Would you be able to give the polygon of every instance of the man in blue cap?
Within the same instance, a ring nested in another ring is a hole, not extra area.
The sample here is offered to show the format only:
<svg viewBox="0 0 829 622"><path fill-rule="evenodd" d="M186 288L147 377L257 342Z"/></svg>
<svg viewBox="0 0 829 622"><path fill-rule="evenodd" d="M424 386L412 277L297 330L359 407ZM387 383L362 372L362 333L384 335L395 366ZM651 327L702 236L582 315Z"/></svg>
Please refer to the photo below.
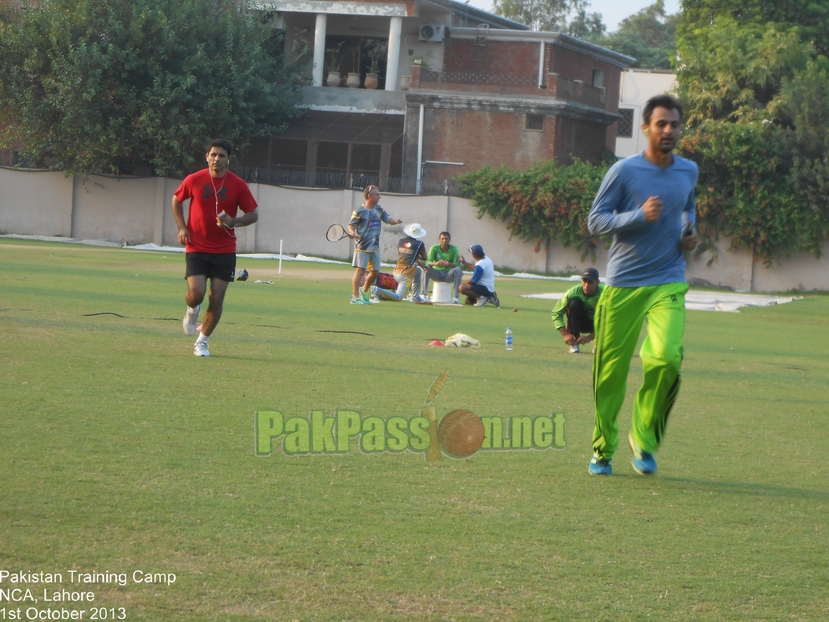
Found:
<svg viewBox="0 0 829 622"><path fill-rule="evenodd" d="M483 306L487 304L493 304L496 308L500 308L500 302L495 291L494 266L492 260L485 256L482 246L478 244L474 244L468 248L476 262L474 265L467 263L462 255L460 260L464 267L473 271L472 277L460 285L460 294L467 296L467 304L473 304L477 306Z"/></svg>

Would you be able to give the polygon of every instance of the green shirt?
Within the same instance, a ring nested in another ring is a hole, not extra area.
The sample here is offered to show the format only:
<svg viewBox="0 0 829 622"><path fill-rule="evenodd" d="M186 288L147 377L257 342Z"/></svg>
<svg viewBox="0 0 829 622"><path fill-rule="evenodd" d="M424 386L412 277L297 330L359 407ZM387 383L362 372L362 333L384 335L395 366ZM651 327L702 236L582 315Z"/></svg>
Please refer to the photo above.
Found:
<svg viewBox="0 0 829 622"><path fill-rule="evenodd" d="M458 247L450 244L445 252L441 250L440 244L437 244L432 246L428 254L427 263L432 264L435 262L443 260L450 262L460 267L459 254ZM448 271L452 269L452 267L443 267L434 265L433 268L440 271Z"/></svg>
<svg viewBox="0 0 829 622"><path fill-rule="evenodd" d="M570 301L574 298L580 298L584 303L587 311L590 316L594 313L604 287L601 283L598 286L597 292L592 298L585 295L581 284L576 285L567 291L559 300L552 312L552 318L556 330L562 328L566 328L567 319L566 314L567 307Z"/></svg>

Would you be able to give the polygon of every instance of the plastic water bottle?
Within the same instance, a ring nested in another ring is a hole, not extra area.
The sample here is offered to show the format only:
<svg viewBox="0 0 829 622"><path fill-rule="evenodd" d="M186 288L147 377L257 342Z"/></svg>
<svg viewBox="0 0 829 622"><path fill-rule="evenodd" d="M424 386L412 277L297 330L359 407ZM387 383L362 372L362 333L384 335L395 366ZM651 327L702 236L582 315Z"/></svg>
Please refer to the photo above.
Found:
<svg viewBox="0 0 829 622"><path fill-rule="evenodd" d="M513 351L513 339L512 332L509 326L506 331L505 341L506 345L506 351Z"/></svg>

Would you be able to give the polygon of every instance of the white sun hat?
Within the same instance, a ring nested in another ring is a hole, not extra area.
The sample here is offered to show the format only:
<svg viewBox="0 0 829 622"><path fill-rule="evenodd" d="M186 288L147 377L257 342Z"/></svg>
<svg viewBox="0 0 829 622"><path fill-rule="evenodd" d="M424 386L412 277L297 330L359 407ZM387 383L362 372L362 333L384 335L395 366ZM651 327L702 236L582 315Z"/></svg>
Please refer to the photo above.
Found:
<svg viewBox="0 0 829 622"><path fill-rule="evenodd" d="M423 229L419 223L413 223L404 227L404 233L409 236L413 238L418 239L426 236L427 232Z"/></svg>

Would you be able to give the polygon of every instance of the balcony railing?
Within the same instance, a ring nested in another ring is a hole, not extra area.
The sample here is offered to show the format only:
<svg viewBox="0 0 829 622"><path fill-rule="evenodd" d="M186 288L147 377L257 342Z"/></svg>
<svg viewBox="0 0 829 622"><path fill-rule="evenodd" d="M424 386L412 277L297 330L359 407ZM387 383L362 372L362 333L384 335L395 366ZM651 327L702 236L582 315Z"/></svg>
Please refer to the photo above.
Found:
<svg viewBox="0 0 829 622"><path fill-rule="evenodd" d="M527 87L537 89L537 77L532 76L520 75L513 73L483 73L456 71L448 71L440 72L421 69L419 73L419 85L424 88L429 83L435 83L443 85L465 85L514 87L525 88Z"/></svg>

